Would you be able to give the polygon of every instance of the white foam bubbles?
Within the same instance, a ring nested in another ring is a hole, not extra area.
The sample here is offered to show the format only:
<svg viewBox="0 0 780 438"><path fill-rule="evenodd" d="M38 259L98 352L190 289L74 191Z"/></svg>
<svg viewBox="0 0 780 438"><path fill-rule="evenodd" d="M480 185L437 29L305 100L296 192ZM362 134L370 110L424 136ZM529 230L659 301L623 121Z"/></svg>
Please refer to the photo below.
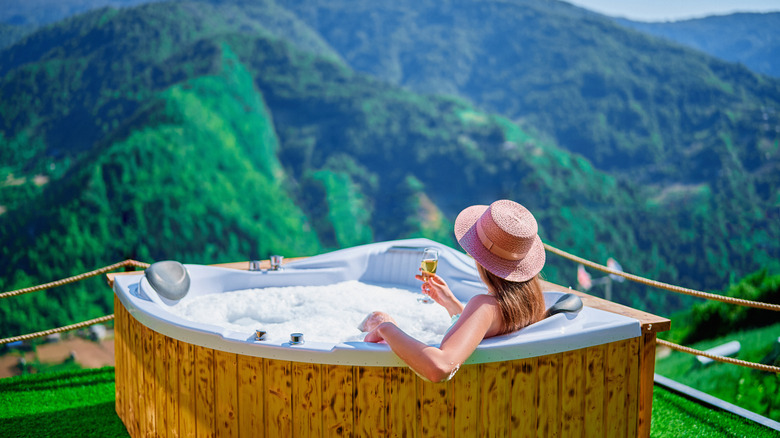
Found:
<svg viewBox="0 0 780 438"><path fill-rule="evenodd" d="M377 310L387 312L396 320L400 328L420 341L430 344L438 344L450 325L450 318L446 310L437 304L421 304L416 300L421 296L419 292L401 288L372 285L353 280L332 285L273 287L243 290L205 295L182 301L169 309L174 315L198 323L211 324L235 331L252 333L257 329L267 331L266 339L270 342L286 342L291 333L303 333L305 341L338 343L362 340L365 335L357 327L368 313Z"/></svg>

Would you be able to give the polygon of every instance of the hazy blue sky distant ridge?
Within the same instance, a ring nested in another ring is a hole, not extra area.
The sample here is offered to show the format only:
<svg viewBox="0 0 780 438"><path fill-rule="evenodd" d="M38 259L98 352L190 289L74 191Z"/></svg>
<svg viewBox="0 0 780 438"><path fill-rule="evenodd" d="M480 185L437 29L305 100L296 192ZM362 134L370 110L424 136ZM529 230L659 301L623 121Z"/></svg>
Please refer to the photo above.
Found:
<svg viewBox="0 0 780 438"><path fill-rule="evenodd" d="M567 0L568 3L609 16L625 18L637 21L657 22L670 21L676 21L716 15L725 15L740 12L767 12L780 11L780 1L774 0L651 0Z"/></svg>

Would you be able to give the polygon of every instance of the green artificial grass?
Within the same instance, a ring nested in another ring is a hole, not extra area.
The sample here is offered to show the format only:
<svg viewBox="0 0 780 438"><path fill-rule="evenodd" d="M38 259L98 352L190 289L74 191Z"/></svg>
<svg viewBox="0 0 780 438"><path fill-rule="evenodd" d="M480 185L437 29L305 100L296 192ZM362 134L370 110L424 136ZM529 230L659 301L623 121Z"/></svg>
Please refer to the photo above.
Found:
<svg viewBox="0 0 780 438"><path fill-rule="evenodd" d="M6 437L127 437L127 431L114 410L114 367L38 374L0 379L0 435ZM752 438L777 437L778 433L735 415L707 407L660 387L655 386L650 437L748 437Z"/></svg>
<svg viewBox="0 0 780 438"><path fill-rule="evenodd" d="M756 438L772 437L777 438L780 433L734 414L709 407L698 403L678 394L656 385L653 394L653 407L651 425L651 438L735 437Z"/></svg>
<svg viewBox="0 0 780 438"><path fill-rule="evenodd" d="M695 357L686 353L672 352L669 356L656 361L656 373L776 421L780 421L780 375L751 369L731 364L716 362L703 367ZM738 331L725 336L696 343L690 346L701 351L735 340L740 342L741 348L736 358L752 362L759 362L775 348L780 332L780 323L765 327Z"/></svg>
<svg viewBox="0 0 780 438"><path fill-rule="evenodd" d="M125 428L115 411L115 402L114 367L71 371L64 371L0 379L0 437L125 437L129 436Z"/></svg>

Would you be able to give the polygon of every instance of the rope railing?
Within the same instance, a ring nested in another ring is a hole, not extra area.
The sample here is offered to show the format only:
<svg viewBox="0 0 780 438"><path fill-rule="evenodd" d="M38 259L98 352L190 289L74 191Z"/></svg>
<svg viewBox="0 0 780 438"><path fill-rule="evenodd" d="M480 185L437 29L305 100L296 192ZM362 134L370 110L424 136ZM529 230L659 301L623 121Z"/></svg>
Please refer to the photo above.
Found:
<svg viewBox="0 0 780 438"><path fill-rule="evenodd" d="M780 304L775 304L753 301L704 292L665 283L616 270L587 260L551 246L545 243L544 246L546 250L567 259L606 273L619 276L635 282L649 286L674 292L726 303L774 311L780 311Z"/></svg>
<svg viewBox="0 0 780 438"><path fill-rule="evenodd" d="M132 266L130 267L149 268L149 264L129 259L85 273L59 280L41 285L0 293L0 299L6 298L46 289L53 288L76 282L124 267Z"/></svg>
<svg viewBox="0 0 780 438"><path fill-rule="evenodd" d="M544 243L545 250L567 259L606 273L620 276L629 280L650 286L675 292L732 304L752 307L776 311L780 311L780 305L746 300L698 291L653 280L620 271L592 262ZM128 259L121 262L110 265L85 273L64 279L40 285L3 293L0 293L0 299L32 292L61 286L79 281L117 269L129 266L143 268L149 268L149 264ZM686 347L663 340L657 339L658 343L678 351L706 357L719 361L771 372L780 373L780 367L754 363L712 354ZM85 327L114 319L113 314L86 321L53 329L8 338L0 339L0 345L8 343L41 337Z"/></svg>
<svg viewBox="0 0 780 438"><path fill-rule="evenodd" d="M76 282L121 268L126 267L149 268L149 264L129 259L85 273L41 285L0 293L0 299L11 297L33 292L57 287ZM114 319L114 315L112 314L74 324L43 331L12 337L0 339L0 345L42 337L57 333L73 330L85 327Z"/></svg>
<svg viewBox="0 0 780 438"><path fill-rule="evenodd" d="M104 322L109 321L114 319L114 314L107 315L97 318L70 325L43 331L23 335L1 339L0 340L0 345L14 342L27 340L35 338L47 336L53 334L77 329Z"/></svg>
<svg viewBox="0 0 780 438"><path fill-rule="evenodd" d="M686 353L709 358L718 361L742 366L767 372L780 373L780 367L746 361L723 356L721 356L683 346L661 339L656 339L657 343L678 351Z"/></svg>

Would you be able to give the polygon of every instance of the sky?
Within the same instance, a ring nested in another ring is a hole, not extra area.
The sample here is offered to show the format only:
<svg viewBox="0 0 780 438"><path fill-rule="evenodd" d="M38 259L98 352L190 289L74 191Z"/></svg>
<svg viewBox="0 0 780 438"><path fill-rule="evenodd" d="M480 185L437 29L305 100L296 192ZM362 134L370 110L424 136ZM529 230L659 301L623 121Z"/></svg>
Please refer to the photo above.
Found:
<svg viewBox="0 0 780 438"><path fill-rule="evenodd" d="M609 16L626 18L637 21L676 21L713 15L724 15L739 12L780 12L780 0L563 0L569 3Z"/></svg>

